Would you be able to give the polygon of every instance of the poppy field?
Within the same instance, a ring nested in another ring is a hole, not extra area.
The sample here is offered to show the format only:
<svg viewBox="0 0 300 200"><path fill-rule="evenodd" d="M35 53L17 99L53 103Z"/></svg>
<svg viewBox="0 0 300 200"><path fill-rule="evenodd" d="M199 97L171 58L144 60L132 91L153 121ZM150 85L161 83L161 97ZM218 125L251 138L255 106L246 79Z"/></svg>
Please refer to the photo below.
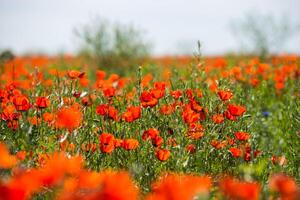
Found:
<svg viewBox="0 0 300 200"><path fill-rule="evenodd" d="M0 200L51 199L71 200L84 199L133 200L137 199L156 200L225 199L253 200L258 199L278 199L295 200L300 198L300 57L292 55L271 56L263 61L255 57L211 57L179 58L167 57L147 60L123 74L119 74L104 70L101 66L91 66L75 58L66 57L62 59L43 57L17 57L2 64L0 70Z"/></svg>

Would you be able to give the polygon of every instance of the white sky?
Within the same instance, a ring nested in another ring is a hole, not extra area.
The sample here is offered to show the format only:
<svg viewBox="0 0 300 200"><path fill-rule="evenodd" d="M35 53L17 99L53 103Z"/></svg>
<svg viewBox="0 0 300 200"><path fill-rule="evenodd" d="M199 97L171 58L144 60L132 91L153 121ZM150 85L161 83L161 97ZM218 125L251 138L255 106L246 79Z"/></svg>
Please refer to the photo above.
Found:
<svg viewBox="0 0 300 200"><path fill-rule="evenodd" d="M238 50L238 45L230 30L229 25L232 20L241 18L249 11L278 16L285 14L289 16L296 22L300 23L300 0L105 0L0 0L0 49L9 48L18 53L24 53L28 51L34 52L41 51L45 53L70 52L74 52L78 46L78 42L73 32L74 28L87 23L97 16L104 17L114 22L130 23L144 30L147 34L145 35L148 40L153 43L153 50L155 54L164 54L178 52L184 52L186 47L188 50L199 39L203 44L203 52L206 54L220 54L229 51ZM282 51L289 52L300 53L300 37L298 33L287 45ZM181 44L186 43L185 47Z"/></svg>

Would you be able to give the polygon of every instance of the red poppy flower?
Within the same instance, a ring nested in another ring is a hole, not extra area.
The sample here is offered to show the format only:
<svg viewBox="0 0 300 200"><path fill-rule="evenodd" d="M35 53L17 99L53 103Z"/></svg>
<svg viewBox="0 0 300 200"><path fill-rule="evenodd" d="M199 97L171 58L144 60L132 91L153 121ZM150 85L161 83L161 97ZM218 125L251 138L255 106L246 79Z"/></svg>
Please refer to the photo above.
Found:
<svg viewBox="0 0 300 200"><path fill-rule="evenodd" d="M217 94L218 94L219 98L223 101L226 101L232 98L233 94L232 92L228 90L228 91L223 90L219 90Z"/></svg>
<svg viewBox="0 0 300 200"><path fill-rule="evenodd" d="M196 147L194 146L196 145L190 144L186 146L186 149L188 153L192 153L191 154L196 152Z"/></svg>
<svg viewBox="0 0 300 200"><path fill-rule="evenodd" d="M16 153L16 157L21 161L22 161L26 158L27 152L25 151L19 151Z"/></svg>
<svg viewBox="0 0 300 200"><path fill-rule="evenodd" d="M119 117L118 116L118 110L117 109L113 107L109 107L108 110L108 114L109 118L114 119L112 120L118 121Z"/></svg>
<svg viewBox="0 0 300 200"><path fill-rule="evenodd" d="M139 199L139 194L138 190L136 186L132 180L129 174L125 172L118 172L108 171L106 172L102 172L100 178L99 176L100 183L95 182L95 190L94 188L95 193L91 193L89 196L89 193L88 193L84 195L84 199L91 199L97 200L95 199L104 200L135 200ZM82 194L77 198L70 198L73 199L82 199ZM101 186L99 189L99 185Z"/></svg>
<svg viewBox="0 0 300 200"><path fill-rule="evenodd" d="M152 142L153 146L158 147L160 147L163 143L163 138L159 136L156 136L156 137L152 139Z"/></svg>
<svg viewBox="0 0 300 200"><path fill-rule="evenodd" d="M201 118L200 114L192 110L190 106L188 105L187 105L182 112L182 117L185 123L190 124L190 123L194 123L200 120Z"/></svg>
<svg viewBox="0 0 300 200"><path fill-rule="evenodd" d="M230 178L227 177L220 182L220 189L224 195L228 197L230 199L234 199L253 200L258 200L259 198L260 186L258 183L252 182L244 182L240 181Z"/></svg>
<svg viewBox="0 0 300 200"><path fill-rule="evenodd" d="M239 105L229 104L227 108L227 109L230 113L231 115L235 116L239 116L243 115L246 111L246 108L242 106Z"/></svg>
<svg viewBox="0 0 300 200"><path fill-rule="evenodd" d="M236 157L240 157L242 154L241 150L237 148L233 147L229 148L230 153L231 151L232 156L236 158Z"/></svg>
<svg viewBox="0 0 300 200"><path fill-rule="evenodd" d="M96 114L100 115L104 116L102 115L107 115L108 113L108 111L109 105L105 104L101 104L97 106L96 109Z"/></svg>
<svg viewBox="0 0 300 200"><path fill-rule="evenodd" d="M100 147L101 151L105 153L109 153L113 152L113 151L115 147L115 139L113 135L109 133L102 133L99 137L100 143Z"/></svg>
<svg viewBox="0 0 300 200"><path fill-rule="evenodd" d="M126 109L128 110L122 114L122 119L126 121L127 122L133 122L135 120L139 119L141 115L141 107L139 106L130 106Z"/></svg>
<svg viewBox="0 0 300 200"><path fill-rule="evenodd" d="M240 141L245 141L249 139L250 138L250 134L245 132L235 132L236 139Z"/></svg>
<svg viewBox="0 0 300 200"><path fill-rule="evenodd" d="M173 98L178 99L182 96L182 91L178 90L173 90L175 91L171 91L170 93Z"/></svg>
<svg viewBox="0 0 300 200"><path fill-rule="evenodd" d="M231 114L227 109L224 113L224 115L228 120L235 121L236 119L236 117Z"/></svg>
<svg viewBox="0 0 300 200"><path fill-rule="evenodd" d="M192 110L196 112L201 112L203 109L203 107L199 105L200 104L193 99L190 99L190 103L189 103Z"/></svg>
<svg viewBox="0 0 300 200"><path fill-rule="evenodd" d="M36 106L41 109L43 109L49 107L50 103L50 100L48 98L44 97L37 97L36 100Z"/></svg>
<svg viewBox="0 0 300 200"><path fill-rule="evenodd" d="M144 132L142 136L143 141L144 140L147 140L149 138L152 140L159 135L159 131L158 130L154 128L151 128L145 131Z"/></svg>
<svg viewBox="0 0 300 200"><path fill-rule="evenodd" d="M106 87L108 88L104 88L103 91L104 96L110 98L116 95L115 94L116 91L114 87Z"/></svg>
<svg viewBox="0 0 300 200"><path fill-rule="evenodd" d="M3 110L1 114L1 118L6 121L18 120L17 119L19 118L19 114L16 111L14 106L13 105L9 105L7 106L3 109Z"/></svg>
<svg viewBox="0 0 300 200"><path fill-rule="evenodd" d="M81 101L84 106L90 106L92 103L88 97L82 97Z"/></svg>
<svg viewBox="0 0 300 200"><path fill-rule="evenodd" d="M185 90L186 95L189 99L193 99L194 97L193 90L191 89L186 89L186 92Z"/></svg>
<svg viewBox="0 0 300 200"><path fill-rule="evenodd" d="M165 90L166 86L166 83L164 82L155 82L154 84L154 88L160 90Z"/></svg>
<svg viewBox="0 0 300 200"><path fill-rule="evenodd" d="M18 95L20 96L15 96L13 99L13 103L15 107L18 111L27 111L31 106L28 98L22 95Z"/></svg>
<svg viewBox="0 0 300 200"><path fill-rule="evenodd" d="M162 98L165 94L165 90L157 89L151 89L150 92L153 98L158 99Z"/></svg>
<svg viewBox="0 0 300 200"><path fill-rule="evenodd" d="M296 181L289 177L283 174L276 174L271 177L270 180L269 186L272 191L275 191L279 193L282 200L283 199L290 200L297 199L297 195L299 197L300 192L300 188L297 186Z"/></svg>
<svg viewBox="0 0 300 200"><path fill-rule="evenodd" d="M158 99L154 98L151 92L146 91L142 92L142 93L140 97L140 100L143 107L155 107L153 106L157 105L158 101Z"/></svg>

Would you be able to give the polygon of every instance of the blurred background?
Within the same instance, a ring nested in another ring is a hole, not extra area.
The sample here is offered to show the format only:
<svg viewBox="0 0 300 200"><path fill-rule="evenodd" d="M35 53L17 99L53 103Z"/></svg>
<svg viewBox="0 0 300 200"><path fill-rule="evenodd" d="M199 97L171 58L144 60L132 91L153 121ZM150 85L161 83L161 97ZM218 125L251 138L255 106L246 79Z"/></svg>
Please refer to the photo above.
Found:
<svg viewBox="0 0 300 200"><path fill-rule="evenodd" d="M217 0L204 1L198 0L191 0L187 1L179 0L113 0L107 1L99 0L0 0L0 50L10 50L16 54L37 53L42 53L50 55L61 53L75 54L82 50L84 41L83 30L93 32L105 21L111 30L118 26L123 26L122 30L129 27L139 34L132 34L139 37L136 42L141 41L147 45L147 51L152 55L192 54L197 46L197 40L201 42L203 55L218 55L235 52L242 53L252 52L260 48L254 42L263 43L272 53L300 53L300 37L299 33L300 15L300 0L249 0L245 1L235 0L229 0L225 1ZM254 38L253 34L260 38Z"/></svg>

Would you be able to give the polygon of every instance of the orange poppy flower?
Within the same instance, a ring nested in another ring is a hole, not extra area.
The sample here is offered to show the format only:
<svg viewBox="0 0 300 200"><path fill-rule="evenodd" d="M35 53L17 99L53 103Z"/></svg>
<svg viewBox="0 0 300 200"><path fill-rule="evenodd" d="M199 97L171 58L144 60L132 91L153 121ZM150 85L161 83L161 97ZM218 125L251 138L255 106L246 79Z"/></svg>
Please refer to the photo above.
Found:
<svg viewBox="0 0 300 200"><path fill-rule="evenodd" d="M157 150L155 154L158 160L163 161L164 161L168 160L171 155L171 152L169 150L165 149L160 149L158 150Z"/></svg>
<svg viewBox="0 0 300 200"><path fill-rule="evenodd" d="M11 155L10 155L9 151L6 146L2 143L0 143L0 168L7 169L14 167L17 163L17 160L15 156Z"/></svg>
<svg viewBox="0 0 300 200"><path fill-rule="evenodd" d="M174 111L174 110L173 106L169 105L162 105L160 109L160 113L164 115L169 115L173 113Z"/></svg>
<svg viewBox="0 0 300 200"><path fill-rule="evenodd" d="M19 151L16 153L16 157L21 161L22 161L26 158L27 152L25 151Z"/></svg>
<svg viewBox="0 0 300 200"><path fill-rule="evenodd" d="M122 147L123 143L123 140L121 139L115 138L114 143L115 148L120 147Z"/></svg>
<svg viewBox="0 0 300 200"><path fill-rule="evenodd" d="M34 117L29 117L28 120L30 124L31 122L31 124L36 126L40 124L42 120L42 119L36 116L32 116Z"/></svg>
<svg viewBox="0 0 300 200"><path fill-rule="evenodd" d="M235 140L234 139L227 136L226 137L227 143L232 146L235 145Z"/></svg>
<svg viewBox="0 0 300 200"><path fill-rule="evenodd" d="M253 200L258 200L259 198L260 186L258 183L252 182L244 182L240 181L230 178L226 177L228 178L224 178L220 183L220 189L224 195L230 199L234 199Z"/></svg>
<svg viewBox="0 0 300 200"><path fill-rule="evenodd" d="M212 92L216 92L218 89L218 85L216 81L212 81L209 86L210 91Z"/></svg>
<svg viewBox="0 0 300 200"><path fill-rule="evenodd" d="M203 94L201 90L200 89L196 89L195 92L198 98L204 97L203 96Z"/></svg>
<svg viewBox="0 0 300 200"><path fill-rule="evenodd" d="M281 166L284 166L282 165L286 164L287 160L286 160L285 156L277 156L273 155L271 158L272 163L273 165L278 164Z"/></svg>
<svg viewBox="0 0 300 200"><path fill-rule="evenodd" d="M188 137L192 139L199 140L200 139L204 136L204 132L200 132L200 131L193 132L189 131L188 133Z"/></svg>
<svg viewBox="0 0 300 200"><path fill-rule="evenodd" d="M102 182L100 184L101 186L99 190L97 190L96 195L92 193L90 198L87 195L87 199L94 199L121 200L137 200L139 192L136 186L135 186L128 173L124 172L115 172L107 171L101 173Z"/></svg>
<svg viewBox="0 0 300 200"><path fill-rule="evenodd" d="M171 138L173 137L167 139L167 145L171 146L172 147L176 147L177 145L177 143L176 138Z"/></svg>
<svg viewBox="0 0 300 200"><path fill-rule="evenodd" d="M148 74L143 77L142 78L141 83L142 87L144 87L148 86L153 78L154 77L150 74Z"/></svg>
<svg viewBox="0 0 300 200"><path fill-rule="evenodd" d="M89 84L89 79L88 79L84 77L83 77L79 79L80 86L85 87L87 87Z"/></svg>
<svg viewBox="0 0 300 200"><path fill-rule="evenodd" d="M51 123L54 119L54 114L47 112L42 115L44 116L42 116L44 121L48 123Z"/></svg>
<svg viewBox="0 0 300 200"><path fill-rule="evenodd" d="M50 79L46 79L48 80L44 80L42 83L44 87L51 87L53 85L53 81Z"/></svg>
<svg viewBox="0 0 300 200"><path fill-rule="evenodd" d="M137 148L138 148L139 144L139 142L135 139L125 139L124 141L123 139L122 147L126 150L133 150Z"/></svg>
<svg viewBox="0 0 300 200"><path fill-rule="evenodd" d="M225 141L219 141L214 139L212 140L211 140L210 144L216 149L220 149L225 147L227 144L227 142Z"/></svg>
<svg viewBox="0 0 300 200"><path fill-rule="evenodd" d="M105 78L106 74L106 72L101 70L97 70L96 73L97 80L103 80Z"/></svg>
<svg viewBox="0 0 300 200"><path fill-rule="evenodd" d="M70 132L75 129L79 127L81 123L82 119L82 113L77 109L76 109L69 107L64 107L59 110L56 115L56 124L58 128L64 128L69 130Z"/></svg>
<svg viewBox="0 0 300 200"><path fill-rule="evenodd" d="M190 124L189 125L189 131L192 132L200 132L204 131L204 130L203 126L199 123L192 123Z"/></svg>
<svg viewBox="0 0 300 200"><path fill-rule="evenodd" d="M283 174L275 174L277 175L273 175L270 179L269 186L271 190L279 193L282 200L291 200L295 199L296 200L298 196L299 198L300 193L300 189L297 185L295 180L292 180L294 179Z"/></svg>
<svg viewBox="0 0 300 200"><path fill-rule="evenodd" d="M153 192L147 196L146 200L185 200L194 199L197 197L202 195L205 196L208 194L210 189L212 185L211 178L204 176L183 175L169 174L153 184L152 189Z"/></svg>
<svg viewBox="0 0 300 200"><path fill-rule="evenodd" d="M220 124L224 122L224 116L221 114L216 114L212 116L212 120L215 122L213 123Z"/></svg>
<svg viewBox="0 0 300 200"><path fill-rule="evenodd" d="M81 78L85 75L85 72L81 72L77 70L69 70L67 74L70 79L74 79Z"/></svg>

